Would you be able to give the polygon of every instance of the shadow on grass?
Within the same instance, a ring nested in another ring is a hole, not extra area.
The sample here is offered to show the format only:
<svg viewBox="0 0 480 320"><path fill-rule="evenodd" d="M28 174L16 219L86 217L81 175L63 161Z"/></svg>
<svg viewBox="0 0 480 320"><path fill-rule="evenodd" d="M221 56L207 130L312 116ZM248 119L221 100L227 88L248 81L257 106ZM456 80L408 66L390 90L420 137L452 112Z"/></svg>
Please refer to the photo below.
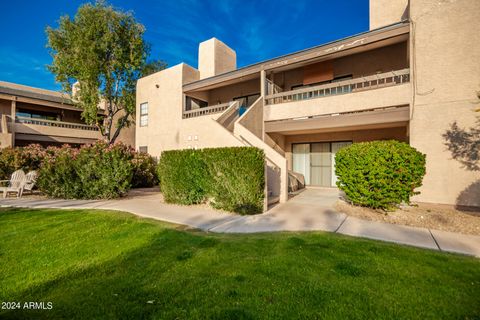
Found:
<svg viewBox="0 0 480 320"><path fill-rule="evenodd" d="M70 272L56 279L14 294L11 301L53 301L53 310L30 310L0 311L0 318L7 319L43 318L54 319L148 319L152 318L171 319L230 319L348 317L373 318L449 317L465 317L475 315L474 299L480 292L480 282L473 287L471 282L479 273L475 272L476 262L459 257L365 240L354 240L338 235L313 234L293 234L238 236L210 236L200 233L165 229L155 234L148 244L103 263ZM445 273L446 264L452 269ZM438 260L438 256L449 258Z"/></svg>
<svg viewBox="0 0 480 320"><path fill-rule="evenodd" d="M56 279L14 294L11 301L53 301L53 310L16 310L0 312L0 319L47 318L55 319L64 318L77 318L81 319L96 318L109 318L113 319L128 318L134 319L149 318L154 315L175 318L169 311L181 312L183 303L188 304L188 298L194 292L184 292L190 288L188 278L183 277L175 270L182 271L199 250L207 250L214 247L218 244L218 239L204 237L181 231L167 229L155 235L150 243L129 253L118 256L113 260L68 273Z"/></svg>

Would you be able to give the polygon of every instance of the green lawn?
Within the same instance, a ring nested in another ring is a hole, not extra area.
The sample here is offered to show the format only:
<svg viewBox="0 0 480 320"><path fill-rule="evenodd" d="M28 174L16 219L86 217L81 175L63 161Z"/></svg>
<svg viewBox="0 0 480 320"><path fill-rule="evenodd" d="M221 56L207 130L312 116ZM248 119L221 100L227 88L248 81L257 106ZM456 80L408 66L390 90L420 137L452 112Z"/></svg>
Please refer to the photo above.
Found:
<svg viewBox="0 0 480 320"><path fill-rule="evenodd" d="M339 319L480 319L480 260L472 258L325 233L285 233L246 235L219 235L187 230L168 224L134 217L128 214L89 210L31 210L12 209L0 211L0 301L36 301L53 302L52 310L0 310L0 318L139 319L143 318L172 319L299 319L316 318Z"/></svg>

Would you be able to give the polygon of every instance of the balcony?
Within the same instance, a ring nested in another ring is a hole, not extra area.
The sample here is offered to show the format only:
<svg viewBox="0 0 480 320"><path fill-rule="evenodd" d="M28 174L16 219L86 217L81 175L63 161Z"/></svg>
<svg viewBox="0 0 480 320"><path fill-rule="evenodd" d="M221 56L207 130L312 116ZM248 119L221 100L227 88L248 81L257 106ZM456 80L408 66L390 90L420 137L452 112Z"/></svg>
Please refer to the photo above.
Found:
<svg viewBox="0 0 480 320"><path fill-rule="evenodd" d="M384 73L348 80L316 86L274 94L266 96L266 104L275 104L319 98L335 95L345 94L387 87L401 84L409 82L409 69L402 70Z"/></svg>
<svg viewBox="0 0 480 320"><path fill-rule="evenodd" d="M15 123L19 123L44 126L50 127L65 128L82 130L93 131L100 131L97 127L84 124L65 122L40 119L31 118L23 117L18 117L17 115Z"/></svg>
<svg viewBox="0 0 480 320"><path fill-rule="evenodd" d="M15 119L14 130L16 139L29 139L41 141L56 141L62 143L89 143L100 138L100 133L97 127L79 123L75 123L22 117L16 117Z"/></svg>
<svg viewBox="0 0 480 320"><path fill-rule="evenodd" d="M228 103L224 103L197 109L185 111L186 110L183 111L182 118L185 119L197 117L207 115L213 114L220 113L224 111L229 107L232 102L226 102Z"/></svg>
<svg viewBox="0 0 480 320"><path fill-rule="evenodd" d="M331 114L364 110L404 105L409 105L411 97L411 89L409 84L410 78L409 68L401 70L389 72L316 86L272 94L265 97L266 104L265 109L265 121L272 121L290 119L298 119L326 114Z"/></svg>

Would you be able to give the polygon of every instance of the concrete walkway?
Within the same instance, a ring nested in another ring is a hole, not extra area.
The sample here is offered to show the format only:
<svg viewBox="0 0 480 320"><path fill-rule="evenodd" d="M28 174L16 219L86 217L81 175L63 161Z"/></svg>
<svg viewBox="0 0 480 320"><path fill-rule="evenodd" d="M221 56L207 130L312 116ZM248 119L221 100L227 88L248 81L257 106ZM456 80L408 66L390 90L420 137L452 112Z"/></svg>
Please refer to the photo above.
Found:
<svg viewBox="0 0 480 320"><path fill-rule="evenodd" d="M263 214L251 216L242 216L225 213L201 206L194 206L190 207L164 204L159 193L150 191L136 192L124 199L103 201L95 200L58 200L31 198L16 199L12 198L0 200L0 206L9 207L79 209L101 209L126 211L136 215L193 227L206 231L224 233L245 233L287 231L311 231L318 230L397 243L436 250L460 253L480 257L480 236L465 235L449 232L369 221L347 216L334 210L334 204L338 198L338 193L337 189L306 189L285 204L280 204Z"/></svg>

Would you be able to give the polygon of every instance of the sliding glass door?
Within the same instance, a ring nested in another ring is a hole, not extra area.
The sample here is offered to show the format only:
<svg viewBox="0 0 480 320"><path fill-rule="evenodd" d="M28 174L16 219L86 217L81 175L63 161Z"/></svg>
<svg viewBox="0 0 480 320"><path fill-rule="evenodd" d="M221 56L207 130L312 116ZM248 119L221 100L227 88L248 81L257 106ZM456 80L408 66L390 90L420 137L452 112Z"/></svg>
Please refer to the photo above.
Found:
<svg viewBox="0 0 480 320"><path fill-rule="evenodd" d="M330 147L330 143L312 143L310 157L311 161L310 182L311 185L322 186L331 186L331 181L332 165Z"/></svg>
<svg viewBox="0 0 480 320"><path fill-rule="evenodd" d="M310 185L310 144L294 144L292 148L293 148L293 171L303 174L305 180L305 184Z"/></svg>
<svg viewBox="0 0 480 320"><path fill-rule="evenodd" d="M303 174L307 185L329 187L336 186L337 178L335 174L335 154L341 148L351 144L351 142L331 142L311 143L293 144L292 148L293 160L293 171Z"/></svg>

